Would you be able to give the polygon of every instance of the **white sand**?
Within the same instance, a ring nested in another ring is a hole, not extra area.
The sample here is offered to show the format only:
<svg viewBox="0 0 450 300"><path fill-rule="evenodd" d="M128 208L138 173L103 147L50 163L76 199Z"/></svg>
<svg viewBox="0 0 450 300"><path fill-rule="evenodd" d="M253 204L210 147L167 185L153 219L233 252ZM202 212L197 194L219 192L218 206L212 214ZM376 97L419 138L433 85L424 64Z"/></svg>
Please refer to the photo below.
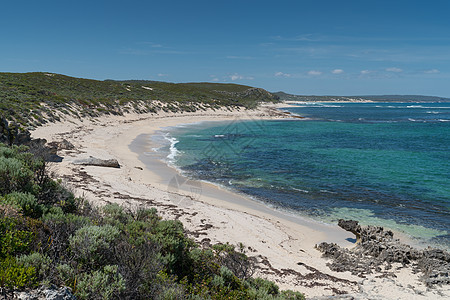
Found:
<svg viewBox="0 0 450 300"><path fill-rule="evenodd" d="M352 246L346 239L354 237L336 226L322 224L315 221L279 212L255 201L203 182L187 182L177 187L171 181L178 173L163 163L156 160L149 137L162 127L205 121L229 121L256 118L270 119L284 117L283 113L274 112L273 107L266 106L256 111L231 111L225 110L178 114L168 113L116 116L105 116L91 120L68 119L62 122L39 127L33 133L33 137L56 141L66 139L75 145L77 151L60 151L60 155L64 157L63 162L52 165L52 170L75 188L76 193L99 205L109 202L119 203L131 207L142 205L156 208L167 219L180 219L184 224L190 236L201 242L236 244L242 242L247 247L248 255L257 257L260 267L257 275L277 282L282 289L290 289L303 292L309 297L331 295L341 292L349 293L361 299L440 299L439 293L450 298L450 291L442 289L428 290L409 269L400 270L395 279L384 279L373 276L363 279L347 273L331 272L326 265L327 261L313 246L323 241L336 242L344 246ZM121 169L72 165L71 161L91 155L100 158L116 158L121 165Z"/></svg>

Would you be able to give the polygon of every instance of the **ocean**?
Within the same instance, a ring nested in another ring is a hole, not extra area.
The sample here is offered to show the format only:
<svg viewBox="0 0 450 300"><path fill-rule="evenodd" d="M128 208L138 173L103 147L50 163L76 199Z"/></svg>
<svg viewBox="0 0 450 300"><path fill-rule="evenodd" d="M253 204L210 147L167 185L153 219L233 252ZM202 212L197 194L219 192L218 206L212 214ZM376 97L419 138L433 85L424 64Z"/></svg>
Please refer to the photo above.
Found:
<svg viewBox="0 0 450 300"><path fill-rule="evenodd" d="M450 247L450 103L308 103L284 109L306 119L266 120L236 120L229 122L206 122L169 128L161 133L167 142L158 151L165 154L166 160L180 169L186 176L214 183L246 195L276 208L316 219L328 223L334 223L341 218L358 220L363 224L383 226L402 232L423 244Z"/></svg>

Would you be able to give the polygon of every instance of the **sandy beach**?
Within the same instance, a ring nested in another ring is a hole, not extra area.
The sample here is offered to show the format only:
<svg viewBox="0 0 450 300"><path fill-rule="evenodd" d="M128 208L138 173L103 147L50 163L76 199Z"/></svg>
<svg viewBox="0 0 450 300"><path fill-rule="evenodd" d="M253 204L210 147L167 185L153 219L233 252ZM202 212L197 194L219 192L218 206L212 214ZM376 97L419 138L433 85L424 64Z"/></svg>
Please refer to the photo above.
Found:
<svg viewBox="0 0 450 300"><path fill-rule="evenodd" d="M51 164L51 170L73 187L76 193L97 205L108 203L118 203L132 209L138 206L155 207L164 218L182 220L189 236L202 244L227 243L235 245L242 242L246 247L247 255L256 258L258 267L255 275L275 281L283 289L290 289L304 293L308 298L342 294L348 294L357 299L436 299L450 297L450 292L446 287L430 289L419 281L420 274L414 274L410 268L403 268L396 273L396 277L378 278L376 274L362 278L346 272L333 272L327 266L327 259L322 258L322 253L314 248L316 244L324 241L336 243L344 247L352 247L354 236L335 225L322 224L316 221L273 209L259 202L208 183L190 180L184 177L173 168L158 160L151 138L161 128L199 122L210 121L232 122L250 119L276 119L293 117L276 109L286 104L263 106L256 110L210 110L188 113L131 114L124 116L107 116L86 120L67 118L62 122L44 125L33 131L33 138L45 138L48 142L67 140L75 146L75 150L63 150L57 153L63 158L62 162ZM103 159L115 158L120 162L120 169L75 165L72 161L90 156Z"/></svg>

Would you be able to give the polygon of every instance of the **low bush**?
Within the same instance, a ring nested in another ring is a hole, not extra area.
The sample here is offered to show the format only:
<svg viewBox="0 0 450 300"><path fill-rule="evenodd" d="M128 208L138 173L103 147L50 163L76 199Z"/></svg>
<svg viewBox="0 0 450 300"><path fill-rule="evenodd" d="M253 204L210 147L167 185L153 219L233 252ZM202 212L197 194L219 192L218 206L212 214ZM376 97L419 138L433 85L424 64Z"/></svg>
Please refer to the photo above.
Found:
<svg viewBox="0 0 450 300"><path fill-rule="evenodd" d="M180 221L162 220L154 209L127 210L116 204L107 205L100 209L93 207L88 203L75 198L71 192L59 182L50 178L44 162L26 152L24 147L7 147L0 144L0 289L22 289L51 284L69 286L79 299L302 299L302 295L291 291L280 291L274 283L261 279L252 279L253 261L246 256L244 245L217 244L210 248L201 248L186 235L183 225Z"/></svg>
<svg viewBox="0 0 450 300"><path fill-rule="evenodd" d="M74 260L82 264L87 264L92 268L103 266L111 255L112 253L113 242L119 237L120 233L119 229L108 224L103 226L89 225L81 228L75 232L76 233L69 238L70 251L74 256Z"/></svg>
<svg viewBox="0 0 450 300"><path fill-rule="evenodd" d="M260 278L252 278L248 280L247 281L247 282L250 286L251 287L255 289L255 290L262 291L266 294L275 296L279 294L279 287L274 283L270 281Z"/></svg>
<svg viewBox="0 0 450 300"><path fill-rule="evenodd" d="M76 295L81 299L98 300L118 298L119 294L126 289L125 280L124 282L122 275L118 271L117 266L112 266L108 265L104 266L102 270L98 270L91 273L82 273L76 285Z"/></svg>
<svg viewBox="0 0 450 300"><path fill-rule="evenodd" d="M36 283L36 272L34 267L30 266L24 266L17 262L14 257L8 257L0 261L0 287L4 287L14 289L34 286Z"/></svg>
<svg viewBox="0 0 450 300"><path fill-rule="evenodd" d="M30 169L25 166L23 162L18 159L11 157L8 158L4 157L0 157L0 194L5 195L9 194L15 191L20 192L36 192L36 187L33 183L33 173Z"/></svg>
<svg viewBox="0 0 450 300"><path fill-rule="evenodd" d="M47 283L48 280L52 271L52 261L49 257L44 254L42 254L35 252L29 255L24 255L20 256L17 260L18 264L22 265L25 268L34 268L36 277L37 280L42 283Z"/></svg>
<svg viewBox="0 0 450 300"><path fill-rule="evenodd" d="M4 258L24 254L28 254L31 249L31 245L35 238L35 234L27 228L26 219L18 213L18 211L11 207L4 207L0 212L4 212L3 213L0 219L0 258Z"/></svg>
<svg viewBox="0 0 450 300"><path fill-rule="evenodd" d="M33 218L40 218L45 210L45 206L38 204L38 203L34 195L27 193L18 192L14 192L4 196L0 198L0 204L7 204L13 206L17 208L22 212L24 216L27 216Z"/></svg>
<svg viewBox="0 0 450 300"><path fill-rule="evenodd" d="M122 207L117 204L107 204L102 208L103 218L103 222L119 228L123 229L126 224L133 220L131 216L131 214L125 212L123 207Z"/></svg>

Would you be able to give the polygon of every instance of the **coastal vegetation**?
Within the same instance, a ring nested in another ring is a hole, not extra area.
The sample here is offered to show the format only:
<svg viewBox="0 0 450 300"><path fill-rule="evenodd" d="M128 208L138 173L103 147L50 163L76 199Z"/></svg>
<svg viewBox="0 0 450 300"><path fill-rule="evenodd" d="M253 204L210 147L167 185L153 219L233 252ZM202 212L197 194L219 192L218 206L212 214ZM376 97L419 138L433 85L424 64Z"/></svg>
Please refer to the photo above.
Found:
<svg viewBox="0 0 450 300"><path fill-rule="evenodd" d="M46 161L31 153L27 146L7 146L0 143L0 286L3 296L11 296L14 290L21 290L53 285L70 287L77 299L304 299L302 294L291 291L281 291L276 284L261 278L252 277L254 269L252 260L247 256L243 245L218 244L204 247L197 244L187 236L181 222L174 220L162 220L154 208L137 207L133 209L111 204L98 208L80 198L76 198L67 186L50 178Z"/></svg>
<svg viewBox="0 0 450 300"><path fill-rule="evenodd" d="M61 120L65 115L77 118L94 117L106 114L119 115L127 113L157 113L161 111L180 112L225 108L253 108L260 102L277 101L277 97L261 89L232 84L189 83L179 84L149 81L101 81L82 79L47 73L32 73L22 74L0 73L0 143L0 169L0 298L13 297L14 293L46 287L69 287L77 299L304 299L302 294L291 291L281 291L275 283L254 276L254 261L247 256L243 245L217 244L208 246L200 245L188 237L181 221L162 219L154 207L123 207L116 204L94 207L82 198L77 198L63 182L50 177L47 159L52 156L44 142L31 139L28 130L46 123Z"/></svg>
<svg viewBox="0 0 450 300"><path fill-rule="evenodd" d="M213 83L174 83L136 80L120 81L108 80L102 81L77 78L51 73L0 73L0 116L16 123L24 128L38 126L48 122L57 121L66 115L79 118L90 117L96 117L103 114L122 115L129 112L144 113L157 113L158 111L183 112L231 107L252 108L256 107L259 102L269 102L278 101L278 97L262 89L242 85Z"/></svg>

